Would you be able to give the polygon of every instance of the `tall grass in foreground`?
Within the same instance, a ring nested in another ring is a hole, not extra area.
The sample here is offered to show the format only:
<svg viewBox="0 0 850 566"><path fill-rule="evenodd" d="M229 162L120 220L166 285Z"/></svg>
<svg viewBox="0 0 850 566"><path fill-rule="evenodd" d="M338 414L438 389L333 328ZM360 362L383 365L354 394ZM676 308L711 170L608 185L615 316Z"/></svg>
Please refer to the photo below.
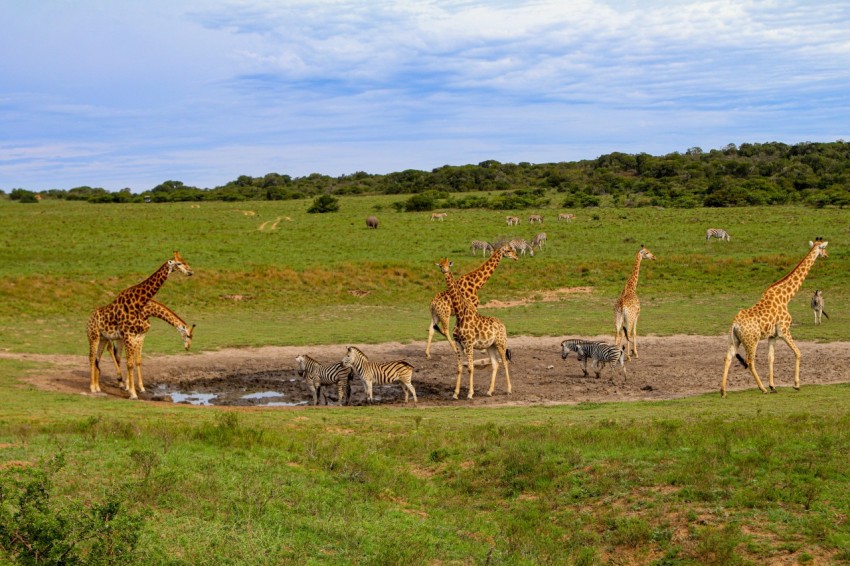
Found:
<svg viewBox="0 0 850 566"><path fill-rule="evenodd" d="M805 386L798 394L784 388L780 394L734 393L724 402L715 395L674 401L472 410L463 407L420 410L382 407L332 410L209 410L51 394L20 388L14 376L32 367L0 360L0 392L7 401L0 405L0 486L59 454L66 465L54 475L50 503L58 514L71 507L95 507L117 499L121 512L133 517L139 538L131 553L133 563L158 564L402 563L755 564L778 562L840 563L850 561L850 471L850 386Z"/></svg>

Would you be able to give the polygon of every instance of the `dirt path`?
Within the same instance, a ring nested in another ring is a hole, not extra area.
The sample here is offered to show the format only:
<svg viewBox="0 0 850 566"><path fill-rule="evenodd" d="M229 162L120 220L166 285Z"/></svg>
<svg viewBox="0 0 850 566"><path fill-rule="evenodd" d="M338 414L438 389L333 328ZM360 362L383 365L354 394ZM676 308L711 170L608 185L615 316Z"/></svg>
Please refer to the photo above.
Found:
<svg viewBox="0 0 850 566"><path fill-rule="evenodd" d="M357 345L374 361L404 359L415 365L414 382L421 406L464 405L491 406L576 403L581 401L658 400L719 391L727 337L676 336L639 338L640 357L627 364L628 377L607 367L600 378L583 376L574 354L564 362L560 354L561 337L510 337L513 359L511 366L513 393L506 396L503 370L499 370L494 397L487 397L491 368L475 367L475 397L472 402L465 399L468 385L466 372L461 387L461 401L452 401L456 369L455 357L445 339L432 345L432 360L424 358L424 342ZM172 402L174 398L195 403L207 401L215 405L258 406L262 405L287 406L306 404L310 398L309 389L296 374L294 357L305 352L325 364L341 360L348 345L321 346L245 348L144 358L144 372L147 391L139 396L145 400ZM801 386L850 381L850 343L826 343L798 342L802 355ZM88 365L86 356L51 356L0 352L0 357L55 363L51 370L30 375L26 379L42 389L88 394ZM777 344L776 385L788 391L793 383L793 355L784 344ZM755 388L750 374L736 363L730 371L729 391ZM107 396L126 397L118 387L114 366L105 358L102 387ZM377 404L402 404L403 396L400 385L375 387ZM766 346L762 344L757 358L759 371L767 385ZM353 405L363 405L365 398L362 384L354 381L352 389ZM610 340L610 336L599 336L598 340Z"/></svg>

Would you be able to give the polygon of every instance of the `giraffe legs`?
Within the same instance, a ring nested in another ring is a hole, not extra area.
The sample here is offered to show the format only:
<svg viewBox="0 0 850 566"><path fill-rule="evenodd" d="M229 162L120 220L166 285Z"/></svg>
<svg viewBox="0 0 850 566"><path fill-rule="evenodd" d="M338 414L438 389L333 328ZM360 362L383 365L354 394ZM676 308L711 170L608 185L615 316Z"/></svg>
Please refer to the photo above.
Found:
<svg viewBox="0 0 850 566"><path fill-rule="evenodd" d="M474 350L471 346L467 346L461 343L461 347L457 350L457 375L455 391L452 399L458 399L462 379L463 369L463 360L464 354L466 354L469 376L469 388L467 398L471 400L474 395L474 358Z"/></svg>
<svg viewBox="0 0 850 566"><path fill-rule="evenodd" d="M795 367L794 390L800 390L800 376L799 378L800 371L801 353L790 334L784 333L781 337L793 352L795 356Z"/></svg>
<svg viewBox="0 0 850 566"><path fill-rule="evenodd" d="M504 345L493 345L488 348L488 352L493 369L492 370L490 387L487 395L492 397L495 387L496 378L499 366L499 358L504 367L506 378L506 390L509 395L512 391L509 373L509 362L506 356L506 349Z"/></svg>
<svg viewBox="0 0 850 566"><path fill-rule="evenodd" d="M776 393L774 381L774 371L775 349L775 345L776 337L771 335L768 339L768 373L769 388L771 393Z"/></svg>
<svg viewBox="0 0 850 566"><path fill-rule="evenodd" d="M636 344L637 340L637 333L636 329L638 317L638 314L636 313L631 323L629 330L630 335L626 337L628 342L627 343L626 359L629 360L628 351L628 347L630 342L635 359L639 357Z"/></svg>
<svg viewBox="0 0 850 566"><path fill-rule="evenodd" d="M431 359L430 349L435 330L439 332L445 336L453 350L457 353L458 349L449 329L450 317L444 319L432 310L431 325L429 326L428 337L425 354L427 359Z"/></svg>
<svg viewBox="0 0 850 566"><path fill-rule="evenodd" d="M103 350L106 345L106 342L98 336L93 339L90 336L90 350L89 354L90 370L90 393L99 393L100 391L99 381L100 371L99 363Z"/></svg>
<svg viewBox="0 0 850 566"><path fill-rule="evenodd" d="M127 366L127 377L126 382L127 388L130 394L129 399L137 399L138 397L135 386L135 370L138 359L137 345L135 341L132 337L129 337L125 334L123 338L124 346L127 356L126 360Z"/></svg>

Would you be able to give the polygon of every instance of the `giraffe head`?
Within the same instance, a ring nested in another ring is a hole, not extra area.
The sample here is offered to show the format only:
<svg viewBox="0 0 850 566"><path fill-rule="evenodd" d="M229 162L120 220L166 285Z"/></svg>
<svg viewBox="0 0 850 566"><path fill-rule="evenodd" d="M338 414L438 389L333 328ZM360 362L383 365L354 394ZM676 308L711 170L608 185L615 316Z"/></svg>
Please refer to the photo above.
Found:
<svg viewBox="0 0 850 566"><path fill-rule="evenodd" d="M642 243L639 253L641 257L641 259L644 259L655 260L656 258Z"/></svg>
<svg viewBox="0 0 850 566"><path fill-rule="evenodd" d="M507 257L513 260L517 260L518 256L514 247L510 242L506 242L501 246L500 250L503 258Z"/></svg>
<svg viewBox="0 0 850 566"><path fill-rule="evenodd" d="M189 350L192 342L194 329L196 325L194 323L191 327L187 327L182 325L178 326L177 329L180 334L183 341L184 349Z"/></svg>
<svg viewBox="0 0 850 566"><path fill-rule="evenodd" d="M180 255L175 249L173 257L167 261L172 272L175 268L179 270L183 273L188 276L192 276L193 272L191 268Z"/></svg>
<svg viewBox="0 0 850 566"><path fill-rule="evenodd" d="M438 266L443 274L450 273L453 262L449 261L448 258L441 258L438 263L434 264ZM513 256L516 256L515 251Z"/></svg>
<svg viewBox="0 0 850 566"><path fill-rule="evenodd" d="M828 254L826 249L828 242L819 237L817 237L814 242L810 241L809 244L811 248L817 247L818 249L815 259L819 257L827 258Z"/></svg>

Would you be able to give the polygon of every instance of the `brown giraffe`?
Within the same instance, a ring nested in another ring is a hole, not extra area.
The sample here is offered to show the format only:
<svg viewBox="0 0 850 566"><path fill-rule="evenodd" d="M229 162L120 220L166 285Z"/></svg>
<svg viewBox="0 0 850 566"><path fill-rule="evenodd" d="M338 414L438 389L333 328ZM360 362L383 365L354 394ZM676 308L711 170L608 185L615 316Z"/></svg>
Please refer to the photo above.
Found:
<svg viewBox="0 0 850 566"><path fill-rule="evenodd" d="M143 309L164 283L173 270L177 269L190 277L193 271L176 250L172 258L167 261L155 272L142 282L120 292L113 302L94 311L89 320L87 331L89 341L90 389L92 393L100 393L99 378L100 370L98 362L107 341L120 340L127 353L127 386L130 393L130 399L136 399L137 395L134 382L134 365L137 360L136 350L138 346L138 337L144 335L150 329L150 324L142 314Z"/></svg>
<svg viewBox="0 0 850 566"><path fill-rule="evenodd" d="M616 336L614 345L619 346L624 333L627 344L626 353L626 360L630 360L630 350L639 358L636 345L636 326L640 310L640 303L636 291L639 275L640 266L642 259L656 260L656 257L642 244L635 257L635 261L632 273L627 282L623 291L615 303L614 307Z"/></svg>
<svg viewBox="0 0 850 566"><path fill-rule="evenodd" d="M729 334L730 338L724 364L724 370L721 385L721 396L726 398L726 386L729 368L733 357L737 357L745 367L749 369L761 392L767 392L755 368L755 353L760 340L768 338L769 387L771 392L775 392L773 367L775 342L780 337L791 349L795 356L795 368L794 389L799 390L800 386L799 374L801 354L790 333L790 329L792 318L787 307L790 301L801 287L809 271L818 257L829 257L826 248L828 243L819 238L814 242L810 242L810 250L797 266L787 275L767 288L760 299L754 306L740 311L734 319ZM743 343L747 359L742 358L737 352L738 346Z"/></svg>
<svg viewBox="0 0 850 566"><path fill-rule="evenodd" d="M181 337L185 351L191 347L195 325L190 326L181 318L169 308L156 300L152 299L145 305L141 315L146 321L151 317L156 317L175 327ZM127 389L120 367L123 344L120 340L107 340L106 348L110 353L118 375L122 388ZM143 334L137 337L136 365L138 372L138 383L140 391L144 391L141 367L141 357L144 340L147 335Z"/></svg>
<svg viewBox="0 0 850 566"><path fill-rule="evenodd" d="M510 350L507 349L507 334L505 325L497 318L479 315L472 302L463 295L450 270L453 263L443 257L437 264L445 277L452 306L457 314L458 321L454 331L454 337L461 347L457 352L457 379L453 398L458 399L461 383L463 362L462 355L466 354L467 365L469 373L469 388L467 398L472 400L474 393L473 377L474 373L474 362L473 357L475 349L488 351L492 367L491 382L487 395L492 397L500 359L504 367L508 394L512 393L509 372Z"/></svg>
<svg viewBox="0 0 850 566"><path fill-rule="evenodd" d="M493 252L489 259L476 269L459 277L456 281L461 293L477 308L480 302L477 292L490 278L504 256L514 260L518 259L515 249L507 242ZM425 354L426 358L430 358L430 349L435 329L447 338L453 350L457 353L457 348L449 332L450 317L456 313L452 306L448 291L442 291L433 298L430 305L431 320Z"/></svg>

